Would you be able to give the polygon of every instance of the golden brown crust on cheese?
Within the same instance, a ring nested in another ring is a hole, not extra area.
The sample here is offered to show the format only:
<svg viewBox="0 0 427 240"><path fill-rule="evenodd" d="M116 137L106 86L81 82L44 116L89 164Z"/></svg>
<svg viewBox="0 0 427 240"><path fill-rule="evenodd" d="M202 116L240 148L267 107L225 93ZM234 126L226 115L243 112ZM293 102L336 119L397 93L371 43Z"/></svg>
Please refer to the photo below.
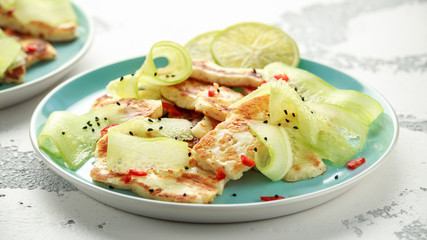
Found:
<svg viewBox="0 0 427 240"><path fill-rule="evenodd" d="M0 81L1 84L20 84L24 82L24 77L23 77L26 72L26 67L24 64L13 69L7 70L4 75L4 76Z"/></svg>
<svg viewBox="0 0 427 240"><path fill-rule="evenodd" d="M226 68L217 65L211 61L207 60L193 60L193 71L190 77L199 81L210 83L217 83L221 85L233 87L235 86L254 87L258 87L262 82L262 77L260 73L253 69Z"/></svg>
<svg viewBox="0 0 427 240"><path fill-rule="evenodd" d="M187 79L187 80L178 84L169 86L161 87L160 90L163 97L172 102L179 107L200 112L219 121L224 121L231 109L228 108L231 104L243 97L243 95L227 87L219 87L219 92L212 86L214 85L199 82L193 79ZM209 97L209 90L214 89L213 95Z"/></svg>
<svg viewBox="0 0 427 240"><path fill-rule="evenodd" d="M163 111L162 104L160 100L155 100L133 99L121 99L117 100L107 95L103 95L95 100L94 104L92 106L92 110L108 105L115 104L119 103L123 107L122 112L124 115L128 116L129 120L133 118L140 117L148 117L157 118L163 116Z"/></svg>
<svg viewBox="0 0 427 240"><path fill-rule="evenodd" d="M14 15L4 10L0 6L0 26L12 29L19 32L29 34L36 37L55 42L63 42L73 40L77 38L77 25L73 23L69 23L63 24L59 26L51 26L47 24L40 22L32 22L25 24L20 23L17 19L12 16Z"/></svg>

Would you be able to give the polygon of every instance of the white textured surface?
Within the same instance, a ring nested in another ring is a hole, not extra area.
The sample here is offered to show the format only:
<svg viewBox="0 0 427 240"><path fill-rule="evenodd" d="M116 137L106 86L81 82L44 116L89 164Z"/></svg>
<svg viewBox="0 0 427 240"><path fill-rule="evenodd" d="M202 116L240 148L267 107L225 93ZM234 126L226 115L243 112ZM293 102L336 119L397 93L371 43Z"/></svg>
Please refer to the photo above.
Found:
<svg viewBox="0 0 427 240"><path fill-rule="evenodd" d="M123 212L104 205L86 196L48 169L36 156L32 149L28 136L30 116L38 102L47 92L21 104L0 111L0 239L101 239L138 238L235 239L286 238L293 239L427 239L427 111L425 90L427 86L427 1L382 0L372 1L367 0L303 1L264 1L262 5L257 1L215 1L211 3L204 1L121 1L122 6L111 0L75 0L92 15L96 29L94 43L88 53L71 71L67 77L88 69L133 56L145 54L153 43L162 40L172 40L182 44L199 33L222 28L243 21L258 21L279 26L293 36L300 46L301 56L336 68L372 85L390 101L399 117L400 137L388 160L354 188L339 197L320 206L303 212L275 219L247 223L227 224L190 224L155 220Z"/></svg>

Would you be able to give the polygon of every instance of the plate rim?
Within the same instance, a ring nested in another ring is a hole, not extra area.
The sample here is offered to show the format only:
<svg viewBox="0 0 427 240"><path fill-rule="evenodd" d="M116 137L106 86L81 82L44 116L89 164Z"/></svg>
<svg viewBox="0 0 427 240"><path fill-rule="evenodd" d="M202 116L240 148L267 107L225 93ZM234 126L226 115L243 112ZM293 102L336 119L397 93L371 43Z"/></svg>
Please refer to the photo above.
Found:
<svg viewBox="0 0 427 240"><path fill-rule="evenodd" d="M400 131L396 113L393 107L383 95L368 83L352 77L346 73L328 66L327 65L306 59L301 59L307 62L317 64L332 70L337 71L350 77L370 90L377 94L390 110L390 116L394 130L394 133L391 141L385 152L371 165L367 169L348 179L326 188L305 194L275 201L244 203L232 203L204 204L182 203L169 202L143 198L138 196L133 196L115 192L87 182L63 169L38 147L35 127L37 114L42 110L48 100L57 92L67 85L83 76L106 67L126 61L135 60L139 58L145 57L145 55L135 56L113 61L109 63L86 70L64 81L49 92L39 103L32 114L29 131L30 138L33 148L36 152L51 169L81 190L92 198L102 202L79 187L81 185L98 194L107 194L113 197L124 198L130 201L134 201L159 207L166 207L181 208L189 210L198 210L202 209L208 211L221 209L226 210L233 208L233 210L240 210L255 207L277 207L300 202L305 202L336 192L340 192L337 196L348 190L355 185L380 166L388 157L396 144ZM213 221L209 220L204 222L240 222L264 219L283 216L282 214L263 217L245 220L245 219L217 221ZM312 206L313 207L321 204L336 197L335 196ZM149 217L171 220L171 218L154 216ZM126 211L126 210L119 207L108 204L110 206ZM190 219L184 219L183 222L194 222ZM292 213L302 211L302 210L292 212ZM137 213L132 212L135 214L144 215Z"/></svg>
<svg viewBox="0 0 427 240"><path fill-rule="evenodd" d="M10 94L13 92L20 91L24 89L29 88L37 84L50 80L54 76L59 74L64 73L81 59L88 51L93 42L94 36L94 26L92 18L87 12L87 11L78 4L73 1L70 1L74 7L78 9L87 22L88 37L82 48L78 52L78 53L54 70L29 82L25 82L23 83L6 89L0 90L0 96ZM2 107L0 109L11 105L6 104ZM55 83L57 81L53 81L50 85Z"/></svg>

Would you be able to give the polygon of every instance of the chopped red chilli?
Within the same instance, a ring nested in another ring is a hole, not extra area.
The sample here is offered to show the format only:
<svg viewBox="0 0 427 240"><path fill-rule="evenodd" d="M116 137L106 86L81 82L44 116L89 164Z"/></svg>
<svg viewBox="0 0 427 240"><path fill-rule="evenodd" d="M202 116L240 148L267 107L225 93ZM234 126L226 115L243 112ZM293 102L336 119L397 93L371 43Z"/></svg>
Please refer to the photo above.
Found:
<svg viewBox="0 0 427 240"><path fill-rule="evenodd" d="M282 196L274 195L276 196L262 196L259 198L263 201L271 201L275 200L286 199Z"/></svg>
<svg viewBox="0 0 427 240"><path fill-rule="evenodd" d="M127 183L131 180L132 176L131 174L126 174L123 179L124 183Z"/></svg>
<svg viewBox="0 0 427 240"><path fill-rule="evenodd" d="M119 125L117 124L113 124L109 126L108 126L101 130L101 136L105 136L103 135L107 134L108 130L113 127Z"/></svg>
<svg viewBox="0 0 427 240"><path fill-rule="evenodd" d="M37 46L29 44L29 45L26 46L26 50L29 52L35 52L37 50Z"/></svg>
<svg viewBox="0 0 427 240"><path fill-rule="evenodd" d="M217 167L216 174L216 179L218 180L222 180L226 178L226 174L224 172L224 167L219 167L218 169Z"/></svg>
<svg viewBox="0 0 427 240"><path fill-rule="evenodd" d="M255 165L255 161L253 159L249 158L244 155L241 155L240 157L242 162L245 166L252 167Z"/></svg>
<svg viewBox="0 0 427 240"><path fill-rule="evenodd" d="M358 158L351 160L348 162L346 164L349 169L355 169L362 164L365 163L365 158L363 157L359 158Z"/></svg>
<svg viewBox="0 0 427 240"><path fill-rule="evenodd" d="M181 115L179 111L172 105L168 103L164 102L162 102L162 107L164 108L170 113L176 116L177 116Z"/></svg>
<svg viewBox="0 0 427 240"><path fill-rule="evenodd" d="M138 176L147 176L148 173L145 171L138 171L132 168L129 170L129 174L131 175Z"/></svg>
<svg viewBox="0 0 427 240"><path fill-rule="evenodd" d="M214 96L216 91L215 90L212 86L211 88L209 88L208 92L208 96L211 97L213 97Z"/></svg>
<svg viewBox="0 0 427 240"><path fill-rule="evenodd" d="M275 76L273 77L277 80L281 80L279 79L286 81L286 83L289 79L289 77L284 73L282 74L273 75Z"/></svg>

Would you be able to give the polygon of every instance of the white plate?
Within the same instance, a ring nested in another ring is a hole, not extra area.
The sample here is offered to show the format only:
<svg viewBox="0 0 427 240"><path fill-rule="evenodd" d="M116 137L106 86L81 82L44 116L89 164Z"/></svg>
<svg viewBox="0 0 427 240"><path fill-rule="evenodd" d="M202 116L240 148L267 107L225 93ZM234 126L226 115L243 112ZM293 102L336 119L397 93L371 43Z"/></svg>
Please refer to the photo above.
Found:
<svg viewBox="0 0 427 240"><path fill-rule="evenodd" d="M47 89L60 80L71 68L87 51L93 39L93 25L91 20L85 12L79 7L74 4L72 4L78 18L79 23L78 30L79 38L70 42L52 44L58 52L56 59L46 62L40 62L33 66L27 69L27 73L24 75L25 83L17 85L15 84L8 85L4 84L0 86L0 109L11 106L30 98L38 94Z"/></svg>

